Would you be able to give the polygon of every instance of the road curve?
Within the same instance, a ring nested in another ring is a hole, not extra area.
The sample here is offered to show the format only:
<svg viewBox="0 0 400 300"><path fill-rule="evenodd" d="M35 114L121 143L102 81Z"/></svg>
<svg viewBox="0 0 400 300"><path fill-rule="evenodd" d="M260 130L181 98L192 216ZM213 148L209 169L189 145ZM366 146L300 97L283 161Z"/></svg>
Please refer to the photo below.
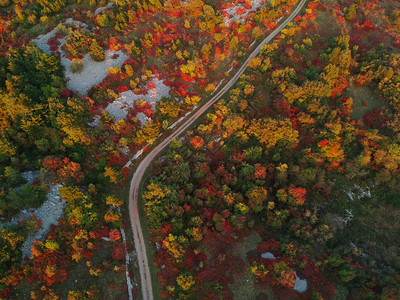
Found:
<svg viewBox="0 0 400 300"><path fill-rule="evenodd" d="M224 93L228 91L244 72L250 60L256 56L260 51L263 45L270 42L275 36L279 34L281 30L299 14L300 10L304 7L308 0L301 0L298 6L294 9L289 17L280 25L273 30L259 45L251 54L234 76L205 104L201 107L179 126L171 135L167 137L150 152L139 164L132 178L130 187L129 200L129 214L133 235L135 248L137 255L140 274L141 286L143 300L153 300L152 282L146 250L146 246L141 227L138 209L138 200L141 180L146 170L153 160L172 140L180 135L208 109L221 98Z"/></svg>

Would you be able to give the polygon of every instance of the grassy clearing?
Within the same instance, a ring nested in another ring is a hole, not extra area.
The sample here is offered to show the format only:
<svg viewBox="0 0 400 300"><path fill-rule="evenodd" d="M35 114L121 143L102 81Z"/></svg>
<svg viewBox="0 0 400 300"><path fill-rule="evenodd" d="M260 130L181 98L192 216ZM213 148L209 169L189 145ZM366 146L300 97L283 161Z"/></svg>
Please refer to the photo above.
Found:
<svg viewBox="0 0 400 300"><path fill-rule="evenodd" d="M261 238L256 232L252 231L247 237L245 237L243 242L237 246L234 252L235 255L240 257L242 260L247 261L247 252L252 250L256 250L257 246L262 240Z"/></svg>
<svg viewBox="0 0 400 300"><path fill-rule="evenodd" d="M236 280L235 284L230 286L231 289L234 297L234 299L239 299L237 300L244 299L257 299L257 297L260 292L254 288L254 277L252 273L251 272L250 267L247 263L246 266L247 269L244 277Z"/></svg>
<svg viewBox="0 0 400 300"><path fill-rule="evenodd" d="M371 255L371 258L379 263L383 263L400 268L400 252L398 248L398 239L396 239L400 234L400 208L377 201L373 195L371 202L364 204L355 205L354 210L355 219L349 230L349 237L357 246L361 247Z"/></svg>
<svg viewBox="0 0 400 300"><path fill-rule="evenodd" d="M321 39L326 40L324 41L328 42L337 36L338 32L339 32L343 31L337 23L334 16L333 15L332 11L317 11L316 18L316 24L317 22L318 29L321 34Z"/></svg>
<svg viewBox="0 0 400 300"><path fill-rule="evenodd" d="M250 299L248 300L258 299L261 293L268 299L275 299L275 298L272 292L269 288L262 290L256 290L254 287L254 281L255 279L250 269L250 264L248 263L247 254L250 251L256 250L257 246L262 240L260 236L253 230L247 237L245 237L244 241L235 248L233 252L236 256L240 257L246 264L246 271L245 275L241 278L235 280L235 284L231 285L230 286L235 299L241 300L242 299ZM261 297L260 299L265 299Z"/></svg>
<svg viewBox="0 0 400 300"><path fill-rule="evenodd" d="M335 238L337 246L342 245L348 245L353 242L358 249L353 251L359 252L359 258L361 263L376 268L380 266L390 265L400 269L400 252L398 248L398 239L396 239L400 234L400 200L398 196L395 192L390 192L379 187L375 187L371 184L362 180L353 182L353 187L357 185L361 188L350 188L354 192L353 201L343 192L350 189L348 185L343 185L340 192L335 195L336 201L332 203L329 210L339 222L343 224L343 219L349 218L348 210L354 215L343 229L339 229ZM362 193L370 188L371 197Z"/></svg>
<svg viewBox="0 0 400 300"><path fill-rule="evenodd" d="M383 104L377 95L376 95L367 87L357 87L350 84L349 87L349 94L353 99L353 111L351 116L353 120L358 120L363 118L364 114L370 111L375 108L384 106Z"/></svg>
<svg viewBox="0 0 400 300"><path fill-rule="evenodd" d="M261 242L261 238L256 232L251 232L244 240L242 243L238 245L234 251L234 254L242 259L246 264L246 272L244 277L236 280L235 284L230 286L235 299L256 299L259 292L254 289L254 277L251 272L249 264L247 258L247 251L255 250L259 242Z"/></svg>

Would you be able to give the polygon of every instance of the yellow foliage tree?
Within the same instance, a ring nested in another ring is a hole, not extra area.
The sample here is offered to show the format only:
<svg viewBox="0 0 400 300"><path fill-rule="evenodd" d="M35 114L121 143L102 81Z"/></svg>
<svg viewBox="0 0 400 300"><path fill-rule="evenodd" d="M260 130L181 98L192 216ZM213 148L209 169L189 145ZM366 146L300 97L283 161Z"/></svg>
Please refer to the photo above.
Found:
<svg viewBox="0 0 400 300"><path fill-rule="evenodd" d="M135 142L138 144L150 143L150 144L154 142L158 136L159 132L159 128L157 124L151 123L147 123L136 133Z"/></svg>
<svg viewBox="0 0 400 300"><path fill-rule="evenodd" d="M228 137L235 132L244 128L248 126L248 123L242 116L238 115L229 115L223 123L222 126L226 129L223 133L223 137Z"/></svg>
<svg viewBox="0 0 400 300"><path fill-rule="evenodd" d="M289 119L279 120L268 118L262 119L253 120L249 128L247 129L247 133L253 135L268 149L274 148L279 141L283 141L293 148L298 142L298 131L294 129L290 120Z"/></svg>
<svg viewBox="0 0 400 300"><path fill-rule="evenodd" d="M134 73L133 69L131 65L127 64L126 66L125 64L125 72L127 77L132 77Z"/></svg>
<svg viewBox="0 0 400 300"><path fill-rule="evenodd" d="M252 35L254 39L257 39L262 36L263 33L260 27L259 26L255 26L257 27L254 27L252 31Z"/></svg>
<svg viewBox="0 0 400 300"><path fill-rule="evenodd" d="M162 114L172 118L176 118L178 116L181 109L180 108L181 104L178 102L174 100L168 99L162 99L158 104L158 109L160 112Z"/></svg>
<svg viewBox="0 0 400 300"><path fill-rule="evenodd" d="M191 60L190 60L186 62L188 63L183 65L182 66L181 64L180 69L183 74L189 74L191 78L195 76L196 66L195 62Z"/></svg>
<svg viewBox="0 0 400 300"><path fill-rule="evenodd" d="M92 42L90 48L89 53L92 59L97 62L104 61L105 57L106 56L104 51L95 40L93 41Z"/></svg>
<svg viewBox="0 0 400 300"><path fill-rule="evenodd" d="M3 227L3 228L0 229L0 239L1 239L5 241L9 244L12 250L14 250L16 249L18 244L24 240L24 238L16 233L16 232L11 231L8 229Z"/></svg>
<svg viewBox="0 0 400 300"><path fill-rule="evenodd" d="M116 171L111 167L106 166L105 169L104 176L109 177L110 181L113 183L117 183L118 181L118 175Z"/></svg>
<svg viewBox="0 0 400 300"><path fill-rule="evenodd" d="M195 283L195 281L192 275L188 275L182 274L178 276L176 280L178 285L185 291L190 289Z"/></svg>
<svg viewBox="0 0 400 300"><path fill-rule="evenodd" d="M122 205L123 203L123 201L116 196L107 196L106 199L106 205L112 205L114 207L118 207Z"/></svg>
<svg viewBox="0 0 400 300"><path fill-rule="evenodd" d="M244 89L244 93L247 97L247 95L252 95L254 91L255 87L253 85L249 84L247 85L246 85Z"/></svg>
<svg viewBox="0 0 400 300"><path fill-rule="evenodd" d="M195 96L186 96L185 100L185 104L186 104L192 107L196 106L201 100L201 97L197 95L193 95Z"/></svg>
<svg viewBox="0 0 400 300"><path fill-rule="evenodd" d="M167 250L170 255L178 262L180 262L185 253L185 249L188 243L188 241L186 237L182 236L175 236L169 233L168 237L165 238L163 242L163 248Z"/></svg>
<svg viewBox="0 0 400 300"><path fill-rule="evenodd" d="M57 250L59 249L59 245L56 241L50 240L46 240L45 244L44 244L46 248L52 251Z"/></svg>
<svg viewBox="0 0 400 300"><path fill-rule="evenodd" d="M59 193L62 197L64 201L69 203L72 204L81 199L84 195L76 186L70 186L64 185L59 188Z"/></svg>
<svg viewBox="0 0 400 300"><path fill-rule="evenodd" d="M398 163L400 163L400 145L398 144L392 144L388 146L388 150L390 154L397 162Z"/></svg>
<svg viewBox="0 0 400 300"><path fill-rule="evenodd" d="M114 211L110 209L110 210L106 211L108 212L104 215L104 220L108 223L115 222L119 222L121 217L121 214L118 212Z"/></svg>
<svg viewBox="0 0 400 300"><path fill-rule="evenodd" d="M249 61L248 66L251 68L255 68L260 66L262 62L262 58L260 57L255 57L253 58Z"/></svg>
<svg viewBox="0 0 400 300"><path fill-rule="evenodd" d="M158 201L163 199L171 193L170 189L168 187L164 187L159 183L150 183L147 187L147 191L143 193L143 198L148 201Z"/></svg>
<svg viewBox="0 0 400 300"><path fill-rule="evenodd" d="M336 162L340 163L340 162L344 161L345 157L344 154L344 150L342 149L340 141L336 140L329 140L329 141L323 140L319 145L322 153L325 158L330 162ZM324 144L324 141L328 142Z"/></svg>
<svg viewBox="0 0 400 300"><path fill-rule="evenodd" d="M46 276L51 277L55 275L57 271L57 266L55 265L49 265L45 267L47 268L46 269L45 272Z"/></svg>
<svg viewBox="0 0 400 300"><path fill-rule="evenodd" d="M266 201L268 193L267 194L267 190L263 187L255 186L257 187L255 187L247 192L246 196L247 196L254 211L257 212L261 211L263 207L263 203Z"/></svg>
<svg viewBox="0 0 400 300"><path fill-rule="evenodd" d="M232 38L229 43L230 48L232 49L236 49L238 45L239 41L238 37L236 36L232 37Z"/></svg>

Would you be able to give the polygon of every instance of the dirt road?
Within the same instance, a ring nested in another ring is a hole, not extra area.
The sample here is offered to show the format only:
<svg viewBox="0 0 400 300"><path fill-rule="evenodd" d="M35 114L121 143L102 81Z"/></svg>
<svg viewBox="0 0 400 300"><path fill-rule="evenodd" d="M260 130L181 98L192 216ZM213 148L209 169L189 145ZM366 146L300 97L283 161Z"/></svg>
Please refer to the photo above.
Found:
<svg viewBox="0 0 400 300"><path fill-rule="evenodd" d="M141 162L137 168L132 178L131 182L129 198L129 214L133 233L135 249L137 253L138 262L140 274L141 286L143 300L152 300L153 296L152 283L146 250L146 246L141 227L138 210L138 203L140 183L145 172L153 160L172 140L180 135L207 110L215 103L219 100L222 95L229 90L244 72L250 60L259 53L263 45L270 42L275 36L279 34L282 29L298 15L300 11L306 4L309 0L302 0L287 19L265 38L255 50L250 55L237 72L226 85L219 89L217 93L205 104L201 107L179 126L171 135L166 138L149 153ZM148 247L152 247L149 243Z"/></svg>

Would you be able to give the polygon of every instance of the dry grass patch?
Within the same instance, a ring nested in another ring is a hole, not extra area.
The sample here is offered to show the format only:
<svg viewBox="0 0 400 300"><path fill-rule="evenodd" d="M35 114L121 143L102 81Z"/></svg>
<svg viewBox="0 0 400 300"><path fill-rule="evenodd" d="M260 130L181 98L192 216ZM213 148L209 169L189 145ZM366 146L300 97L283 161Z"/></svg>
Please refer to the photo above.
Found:
<svg viewBox="0 0 400 300"><path fill-rule="evenodd" d="M365 113L370 111L375 108L384 106L383 104L377 95L376 95L367 87L357 87L350 84L349 87L349 96L353 98L353 111L351 117L355 120L362 119Z"/></svg>

